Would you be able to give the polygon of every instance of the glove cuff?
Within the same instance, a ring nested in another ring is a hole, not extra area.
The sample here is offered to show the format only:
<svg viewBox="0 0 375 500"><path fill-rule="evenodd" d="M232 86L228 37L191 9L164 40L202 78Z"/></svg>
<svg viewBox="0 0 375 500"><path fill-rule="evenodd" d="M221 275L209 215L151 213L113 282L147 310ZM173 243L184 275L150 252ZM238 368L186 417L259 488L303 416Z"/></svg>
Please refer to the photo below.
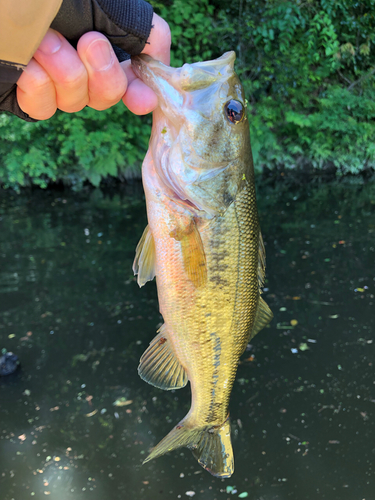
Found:
<svg viewBox="0 0 375 500"><path fill-rule="evenodd" d="M16 88L17 88L16 82L17 82L22 73L23 66L18 64L0 60L1 81L0 82L0 111L7 111L16 115L26 121L34 122L37 121L29 117L29 115L22 111L17 102Z"/></svg>

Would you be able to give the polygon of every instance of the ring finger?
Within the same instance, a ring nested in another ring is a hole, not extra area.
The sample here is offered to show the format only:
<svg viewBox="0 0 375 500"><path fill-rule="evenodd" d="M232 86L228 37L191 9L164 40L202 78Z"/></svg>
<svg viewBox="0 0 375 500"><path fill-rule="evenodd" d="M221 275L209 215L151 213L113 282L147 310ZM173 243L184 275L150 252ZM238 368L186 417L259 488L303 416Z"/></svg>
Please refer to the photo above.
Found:
<svg viewBox="0 0 375 500"><path fill-rule="evenodd" d="M63 111L68 112L75 112L80 110L87 105L89 101L88 90L88 76L84 65L80 59L76 51L63 36L50 28L33 57L42 66L54 83L56 91L56 99L57 107Z"/></svg>

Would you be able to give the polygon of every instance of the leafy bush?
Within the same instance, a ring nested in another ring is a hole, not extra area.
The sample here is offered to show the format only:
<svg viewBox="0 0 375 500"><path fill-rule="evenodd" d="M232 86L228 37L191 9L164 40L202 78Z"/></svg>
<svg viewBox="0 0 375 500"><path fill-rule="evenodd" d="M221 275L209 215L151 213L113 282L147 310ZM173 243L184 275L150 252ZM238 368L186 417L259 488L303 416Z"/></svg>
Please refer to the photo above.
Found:
<svg viewBox="0 0 375 500"><path fill-rule="evenodd" d="M375 168L375 57L372 48L375 41L374 21L375 0L354 3L349 0L241 0L237 2L226 0L171 0L166 2L152 1L155 10L170 23L172 34L172 66L179 66L187 62L217 57L227 50L235 50L237 54L236 68L242 80L249 103L250 122L254 160L257 170L261 171L264 167L288 169L303 167L320 169L335 167L338 174L356 173ZM6 186L16 187L32 183L44 187L51 181L61 180L78 188L86 179L95 185L108 175L121 177L137 175L146 150L150 131L150 118L133 116L120 104L109 110L97 112L88 108L73 115L58 113L49 121L30 124L5 114L0 114L0 181Z"/></svg>
<svg viewBox="0 0 375 500"><path fill-rule="evenodd" d="M258 169L275 167L292 168L305 165L320 168L335 165L338 174L357 173L367 168L375 168L374 142L375 138L374 112L375 88L373 76L375 72L375 58L369 47L375 42L373 26L375 0L354 3L347 0L332 0L284 1L280 0L254 1L247 0L235 5L227 2L225 11L220 1L221 8L217 15L218 29L224 42L220 47L227 51L237 45L238 69L250 102L252 117L251 129L255 163ZM235 29L233 19L238 19Z"/></svg>
<svg viewBox="0 0 375 500"><path fill-rule="evenodd" d="M45 188L49 182L60 180L79 189L86 179L95 186L99 185L102 178L108 175L123 177L139 176L140 168L148 142L150 131L150 120L131 115L121 103L108 110L100 112L87 108L73 115L58 112L51 120L34 123L27 123L5 113L0 116L0 132L1 136L0 147L1 156L0 171L0 178L6 187L14 187L27 185L31 183Z"/></svg>

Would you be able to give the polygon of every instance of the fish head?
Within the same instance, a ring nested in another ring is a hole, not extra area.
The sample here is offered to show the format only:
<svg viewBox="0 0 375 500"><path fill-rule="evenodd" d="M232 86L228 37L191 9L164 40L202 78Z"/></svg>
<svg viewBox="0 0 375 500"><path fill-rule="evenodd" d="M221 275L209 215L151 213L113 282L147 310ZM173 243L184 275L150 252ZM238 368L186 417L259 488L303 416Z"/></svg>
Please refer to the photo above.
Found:
<svg viewBox="0 0 375 500"><path fill-rule="evenodd" d="M157 93L159 106L154 113L151 147L157 172L162 180L180 200L186 200L198 209L213 215L223 212L234 199L245 174L252 175L252 166L248 120L246 114L246 102L242 85L234 70L235 52L227 52L215 60L185 64L180 68L169 67L147 55L132 57L132 67L137 76Z"/></svg>

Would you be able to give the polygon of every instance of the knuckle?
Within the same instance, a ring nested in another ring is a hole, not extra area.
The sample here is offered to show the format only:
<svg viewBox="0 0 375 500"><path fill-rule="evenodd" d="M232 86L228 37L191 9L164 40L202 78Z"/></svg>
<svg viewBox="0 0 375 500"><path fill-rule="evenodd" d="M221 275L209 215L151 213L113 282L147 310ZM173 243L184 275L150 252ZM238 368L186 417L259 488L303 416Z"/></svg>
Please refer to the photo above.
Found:
<svg viewBox="0 0 375 500"><path fill-rule="evenodd" d="M121 96L117 99L103 99L103 97L102 96L100 100L91 98L88 105L92 108L99 111L102 111L107 109L118 103L121 99Z"/></svg>
<svg viewBox="0 0 375 500"><path fill-rule="evenodd" d="M163 22L162 27L163 37L168 45L172 44L171 43L171 30L168 24L164 19Z"/></svg>
<svg viewBox="0 0 375 500"><path fill-rule="evenodd" d="M87 75L86 71L83 67L78 69L66 72L62 75L59 82L59 86L69 89L76 89L81 87L87 85Z"/></svg>
<svg viewBox="0 0 375 500"><path fill-rule="evenodd" d="M106 109L120 101L126 92L127 82L121 70L117 75L112 72L111 77L104 80L101 78L95 81L91 81L92 85L90 85L90 101L102 107L102 109Z"/></svg>
<svg viewBox="0 0 375 500"><path fill-rule="evenodd" d="M123 96L125 92L121 89L115 89L109 94L104 94L101 98L102 102L106 104L112 105L120 101Z"/></svg>
<svg viewBox="0 0 375 500"><path fill-rule="evenodd" d="M47 120L52 117L55 113L57 109L58 108L52 108L54 109L40 111L36 111L33 113L29 113L30 116L35 119L40 120Z"/></svg>
<svg viewBox="0 0 375 500"><path fill-rule="evenodd" d="M107 109L111 106L108 106L98 103L94 103L96 102L91 103L91 100L87 106L97 111L103 111Z"/></svg>
<svg viewBox="0 0 375 500"><path fill-rule="evenodd" d="M57 106L59 110L69 113L74 113L82 110L88 103L88 97L87 99L76 101L78 102L65 102L60 100L60 102L58 99Z"/></svg>
<svg viewBox="0 0 375 500"><path fill-rule="evenodd" d="M57 109L56 105L49 103L42 105L35 105L38 104L34 102L31 104L27 102L19 102L20 106L22 110L26 113L32 118L38 120L46 120L52 117L55 113Z"/></svg>
<svg viewBox="0 0 375 500"><path fill-rule="evenodd" d="M39 95L42 95L50 91L52 84L52 82L50 78L47 73L43 72L37 72L31 76L30 80L29 93L30 91Z"/></svg>

